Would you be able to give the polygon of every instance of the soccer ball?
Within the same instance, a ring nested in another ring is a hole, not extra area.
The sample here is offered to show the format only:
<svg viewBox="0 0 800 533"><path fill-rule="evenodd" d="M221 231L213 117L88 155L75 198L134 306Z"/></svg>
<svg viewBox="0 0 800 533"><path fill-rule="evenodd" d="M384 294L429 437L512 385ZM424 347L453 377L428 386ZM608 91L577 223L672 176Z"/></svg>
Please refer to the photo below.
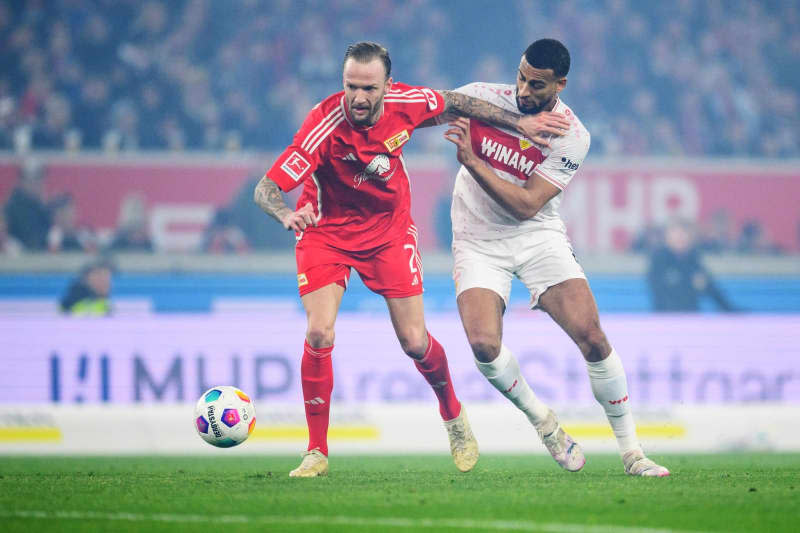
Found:
<svg viewBox="0 0 800 533"><path fill-rule="evenodd" d="M218 386L210 389L203 394L196 404L194 413L195 427L200 437L209 444L223 448L233 447L245 441L253 431L256 422L255 409L251 399L242 391L232 386Z"/></svg>

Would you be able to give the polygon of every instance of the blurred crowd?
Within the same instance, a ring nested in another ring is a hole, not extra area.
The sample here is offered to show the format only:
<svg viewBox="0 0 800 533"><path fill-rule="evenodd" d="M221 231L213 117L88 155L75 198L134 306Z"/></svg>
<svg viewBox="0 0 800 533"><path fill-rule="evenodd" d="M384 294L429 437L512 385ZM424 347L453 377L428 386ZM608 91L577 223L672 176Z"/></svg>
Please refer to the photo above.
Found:
<svg viewBox="0 0 800 533"><path fill-rule="evenodd" d="M40 161L31 157L22 163L18 180L0 207L0 255L16 256L26 251L41 252L149 252L160 251L151 234L152 221L144 193L130 189L122 199L113 229L110 233L79 225L75 202L69 192L50 196L45 193L46 166ZM294 236L269 219L253 201L253 192L261 176L257 173L244 181L228 202L217 208L209 218L195 251L220 254L245 253L255 250L289 250L294 242ZM697 254L731 254L776 255L788 252L774 242L757 218L738 223L727 209L721 208L696 224L682 221L679 227L687 233L687 241ZM667 245L670 224L647 225L631 239L628 251L648 255ZM450 217L451 195L445 194L435 205L433 228L441 250L449 250L452 237ZM796 235L800 244L800 225Z"/></svg>
<svg viewBox="0 0 800 533"><path fill-rule="evenodd" d="M592 132L591 156L689 156L800 157L800 4L789 0L636 2L629 0L538 2L512 0L499 4L445 0L374 1L340 0L238 0L227 2L204 0L0 0L0 150L280 150L286 145L311 106L340 87L341 59L347 44L368 38L389 46L396 80L448 89L477 80L512 83L521 52L532 40L550 35L566 43L572 54L572 68L564 97ZM17 254L23 251L154 251L143 195L133 192L123 202L113 235L101 235L77 225L74 200L67 194L45 199L41 167L28 166L0 212L0 253ZM253 178L232 201L214 214L198 248L212 253L238 253L267 248L289 249L292 235L275 229L252 202ZM756 220L734 230L729 214L721 210L700 227L690 228L691 247L699 253L779 253ZM670 242L663 227L646 228L632 245L632 251L653 254ZM408 149L452 151L439 134L422 137Z"/></svg>
<svg viewBox="0 0 800 533"><path fill-rule="evenodd" d="M750 219L741 224L738 231L729 212L724 209L719 209L712 214L709 219L695 225L687 221L673 221L660 225L648 225L631 242L630 251L647 254L669 243L669 228L676 226L686 233L687 242L700 254L723 254L727 253L769 255L783 254L785 250L770 240L761 222L756 219ZM798 239L800 239L800 227L798 227Z"/></svg>
<svg viewBox="0 0 800 533"><path fill-rule="evenodd" d="M159 249L153 238L151 214L144 196L141 191L129 190L122 199L116 221L110 232L79 224L75 201L69 193L48 196L45 192L46 166L36 159L28 159L21 167L18 181L0 208L0 256L18 256L25 252L78 252L104 255L119 252L148 253L167 250ZM205 226L196 247L186 251L204 252L214 254L241 254L256 250L290 250L295 240L294 235L271 221L253 201L253 190L261 176L253 176L242 184L228 203L217 208Z"/></svg>
<svg viewBox="0 0 800 533"><path fill-rule="evenodd" d="M69 194L62 194L47 199L44 187L45 167L35 160L28 160L21 169L19 180L0 212L0 254L15 256L25 251L34 252L82 252L86 253L124 251L153 252L153 246L149 234L149 222L144 200L139 193L130 193L122 202L117 225L113 234L103 237L97 235L93 228L78 226L75 203Z"/></svg>
<svg viewBox="0 0 800 533"><path fill-rule="evenodd" d="M341 57L347 44L364 39L378 40L390 47L396 80L446 89L477 80L512 83L521 51L533 40L547 36L562 39L571 50L573 67L564 97L593 133L592 155L630 155L799 157L800 148L800 4L791 0L635 2L631 0L536 2L517 0L496 4L447 0L374 1L340 0L290 0L214 2L210 0L6 0L0 1L0 149L133 150L141 149L272 150L283 148L311 106L340 86Z"/></svg>

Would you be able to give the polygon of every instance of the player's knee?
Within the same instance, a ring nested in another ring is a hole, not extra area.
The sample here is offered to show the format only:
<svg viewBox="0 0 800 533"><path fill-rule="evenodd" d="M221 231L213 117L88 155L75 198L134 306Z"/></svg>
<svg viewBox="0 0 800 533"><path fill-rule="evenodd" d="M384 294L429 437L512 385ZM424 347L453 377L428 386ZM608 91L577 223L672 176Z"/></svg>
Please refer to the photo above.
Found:
<svg viewBox="0 0 800 533"><path fill-rule="evenodd" d="M332 346L334 342L334 327L309 325L306 336L308 344L313 348L322 348Z"/></svg>
<svg viewBox="0 0 800 533"><path fill-rule="evenodd" d="M484 363L493 361L499 355L501 347L501 343L500 339L493 335L484 335L480 334L469 337L469 341L474 355L477 360Z"/></svg>
<svg viewBox="0 0 800 533"><path fill-rule="evenodd" d="M593 361L599 361L607 357L610 352L610 346L604 333L597 322L588 323L588 324L579 331L577 342L586 360Z"/></svg>
<svg viewBox="0 0 800 533"><path fill-rule="evenodd" d="M411 328L398 333L398 337L402 350L410 357L417 359L422 359L427 351L428 345L428 340L427 333L425 329L418 330Z"/></svg>

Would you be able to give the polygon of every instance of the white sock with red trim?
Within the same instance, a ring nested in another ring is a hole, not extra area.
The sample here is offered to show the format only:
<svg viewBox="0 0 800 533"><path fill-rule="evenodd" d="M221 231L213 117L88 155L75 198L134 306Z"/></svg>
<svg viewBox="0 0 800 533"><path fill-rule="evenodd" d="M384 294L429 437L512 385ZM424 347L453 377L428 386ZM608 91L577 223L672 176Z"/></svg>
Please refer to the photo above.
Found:
<svg viewBox="0 0 800 533"><path fill-rule="evenodd" d="M614 434L616 437L621 454L640 447L637 439L634 419L631 411L626 377L622 362L616 351L612 349L608 357L602 361L594 362L586 362L592 390L596 399L604 409Z"/></svg>
<svg viewBox="0 0 800 533"><path fill-rule="evenodd" d="M493 361L486 363L481 362L475 359L475 363L480 371L495 388L521 410L522 410L533 424L537 424L545 420L549 411L548 406L539 400L522 375L517 360L511 352L505 345L501 345L500 353Z"/></svg>

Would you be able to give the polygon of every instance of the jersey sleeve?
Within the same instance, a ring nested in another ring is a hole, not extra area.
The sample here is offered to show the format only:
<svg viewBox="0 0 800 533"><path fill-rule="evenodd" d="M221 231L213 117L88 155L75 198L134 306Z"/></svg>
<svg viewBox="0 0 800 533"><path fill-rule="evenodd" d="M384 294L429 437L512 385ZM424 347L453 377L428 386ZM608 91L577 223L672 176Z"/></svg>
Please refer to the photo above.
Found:
<svg viewBox="0 0 800 533"><path fill-rule="evenodd" d="M295 135L292 144L283 151L267 172L267 176L277 184L285 193L298 186L320 166L322 149L320 147L324 138L325 125L331 123L325 117L319 104L309 113L301 127Z"/></svg>
<svg viewBox="0 0 800 533"><path fill-rule="evenodd" d="M590 144L590 136L587 130L581 127L563 137L556 138L551 141L551 153L536 168L534 173L552 184L561 190L565 189L583 162L588 152Z"/></svg>
<svg viewBox="0 0 800 533"><path fill-rule="evenodd" d="M492 91L488 85L484 83L475 82L460 87L454 90L454 92L486 100L490 100L492 96L496 94L496 93Z"/></svg>
<svg viewBox="0 0 800 533"><path fill-rule="evenodd" d="M404 111L414 124L415 127L429 119L434 118L443 113L445 105L443 96L439 92L426 87L421 87L407 86L403 84L395 84L394 90L384 98L386 102L401 102L409 105L404 106Z"/></svg>

